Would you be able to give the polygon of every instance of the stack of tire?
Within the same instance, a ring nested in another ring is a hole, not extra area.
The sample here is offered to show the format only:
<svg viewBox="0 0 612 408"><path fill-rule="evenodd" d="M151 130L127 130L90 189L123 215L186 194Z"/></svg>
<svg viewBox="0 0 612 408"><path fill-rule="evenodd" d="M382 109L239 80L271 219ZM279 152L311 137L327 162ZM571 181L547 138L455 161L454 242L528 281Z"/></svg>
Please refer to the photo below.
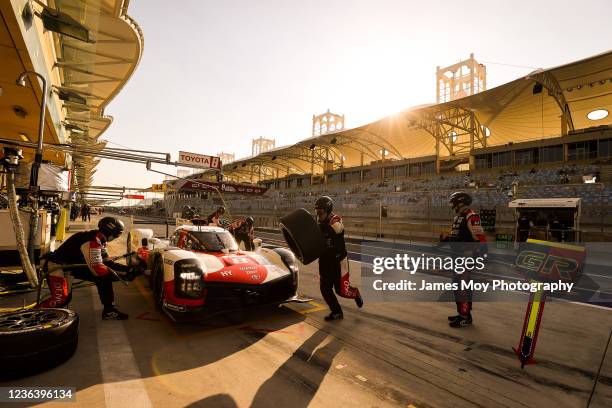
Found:
<svg viewBox="0 0 612 408"><path fill-rule="evenodd" d="M74 353L78 344L79 324L79 317L75 312L67 309L31 309L0 314L0 381L31 375L49 369L62 363L70 358Z"/></svg>

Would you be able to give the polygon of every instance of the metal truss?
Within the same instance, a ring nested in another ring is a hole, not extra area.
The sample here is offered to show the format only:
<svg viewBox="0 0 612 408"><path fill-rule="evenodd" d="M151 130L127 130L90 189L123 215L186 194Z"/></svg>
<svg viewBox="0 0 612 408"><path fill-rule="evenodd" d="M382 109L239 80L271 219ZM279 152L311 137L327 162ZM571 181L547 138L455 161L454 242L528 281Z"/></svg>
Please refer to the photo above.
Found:
<svg viewBox="0 0 612 408"><path fill-rule="evenodd" d="M459 155L468 154L472 149L486 147L487 145L487 138L483 127L472 110L461 107L453 106L437 106L433 109L429 109L410 120L410 124L424 129L434 137L436 142L436 154L439 158L441 147L444 147L449 155Z"/></svg>
<svg viewBox="0 0 612 408"><path fill-rule="evenodd" d="M562 113L562 133L563 135L567 134L567 131L573 131L574 127L570 109L564 95L563 91L556 78L548 71L536 71L526 76L527 79L532 80L546 88L549 96L551 96L556 102Z"/></svg>

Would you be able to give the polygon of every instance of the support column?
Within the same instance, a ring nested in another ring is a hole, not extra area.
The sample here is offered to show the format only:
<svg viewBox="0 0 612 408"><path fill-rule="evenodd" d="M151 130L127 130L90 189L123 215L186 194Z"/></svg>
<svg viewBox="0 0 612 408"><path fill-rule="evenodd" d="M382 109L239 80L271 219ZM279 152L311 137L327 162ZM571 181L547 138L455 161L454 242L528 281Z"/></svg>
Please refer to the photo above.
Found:
<svg viewBox="0 0 612 408"><path fill-rule="evenodd" d="M436 155L435 168L435 172L438 176L440 173L440 143L439 136L437 136L436 139Z"/></svg>

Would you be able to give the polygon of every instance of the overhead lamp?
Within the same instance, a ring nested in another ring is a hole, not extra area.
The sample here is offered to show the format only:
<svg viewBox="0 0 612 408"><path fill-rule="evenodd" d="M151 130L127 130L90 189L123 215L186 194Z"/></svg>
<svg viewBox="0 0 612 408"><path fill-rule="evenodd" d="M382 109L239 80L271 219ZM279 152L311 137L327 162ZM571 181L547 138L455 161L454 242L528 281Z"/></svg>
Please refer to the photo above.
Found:
<svg viewBox="0 0 612 408"><path fill-rule="evenodd" d="M15 115L22 119L26 118L28 114L26 110L22 107L18 105L14 105L13 104L12 109Z"/></svg>
<svg viewBox="0 0 612 408"><path fill-rule="evenodd" d="M64 124L64 125L67 131L68 130L72 132L72 133L83 134L85 133L85 130L78 126L73 124L67 123Z"/></svg>
<svg viewBox="0 0 612 408"><path fill-rule="evenodd" d="M43 22L43 25L45 29L82 41L90 43L94 43L96 42L91 33L87 28L67 14L43 5L44 8L40 16Z"/></svg>
<svg viewBox="0 0 612 408"><path fill-rule="evenodd" d="M26 133L22 132L21 133L20 131L19 136L22 140L22 141L27 142L31 142L31 141Z"/></svg>
<svg viewBox="0 0 612 408"><path fill-rule="evenodd" d="M65 101L83 105L86 105L87 101L84 97L73 91L71 91L63 89L59 89L57 92L58 96L60 99Z"/></svg>

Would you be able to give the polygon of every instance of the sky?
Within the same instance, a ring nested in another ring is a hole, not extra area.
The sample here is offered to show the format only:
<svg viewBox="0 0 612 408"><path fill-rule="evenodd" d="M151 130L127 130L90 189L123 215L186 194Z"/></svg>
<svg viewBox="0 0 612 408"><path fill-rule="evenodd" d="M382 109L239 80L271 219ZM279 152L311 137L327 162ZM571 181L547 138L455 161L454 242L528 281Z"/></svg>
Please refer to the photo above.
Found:
<svg viewBox="0 0 612 408"><path fill-rule="evenodd" d="M345 115L347 128L360 126L416 105L435 102L435 70L469 58L470 53L487 66L487 85L491 88L525 75L537 68L549 68L610 50L612 43L612 0L451 1L371 0L257 0L182 0L178 2L163 0L131 0L128 13L140 26L144 34L144 53L135 73L104 112L114 117L114 122L101 138L110 141L109 147L122 147L167 152L177 161L179 150L214 155L222 151L245 157L251 155L251 139L262 136L275 139L277 148L311 136L313 115L330 111ZM95 184L144 187L161 182L162 176L147 171L144 165L102 160L94 177ZM176 174L176 168L154 164L155 169Z"/></svg>

